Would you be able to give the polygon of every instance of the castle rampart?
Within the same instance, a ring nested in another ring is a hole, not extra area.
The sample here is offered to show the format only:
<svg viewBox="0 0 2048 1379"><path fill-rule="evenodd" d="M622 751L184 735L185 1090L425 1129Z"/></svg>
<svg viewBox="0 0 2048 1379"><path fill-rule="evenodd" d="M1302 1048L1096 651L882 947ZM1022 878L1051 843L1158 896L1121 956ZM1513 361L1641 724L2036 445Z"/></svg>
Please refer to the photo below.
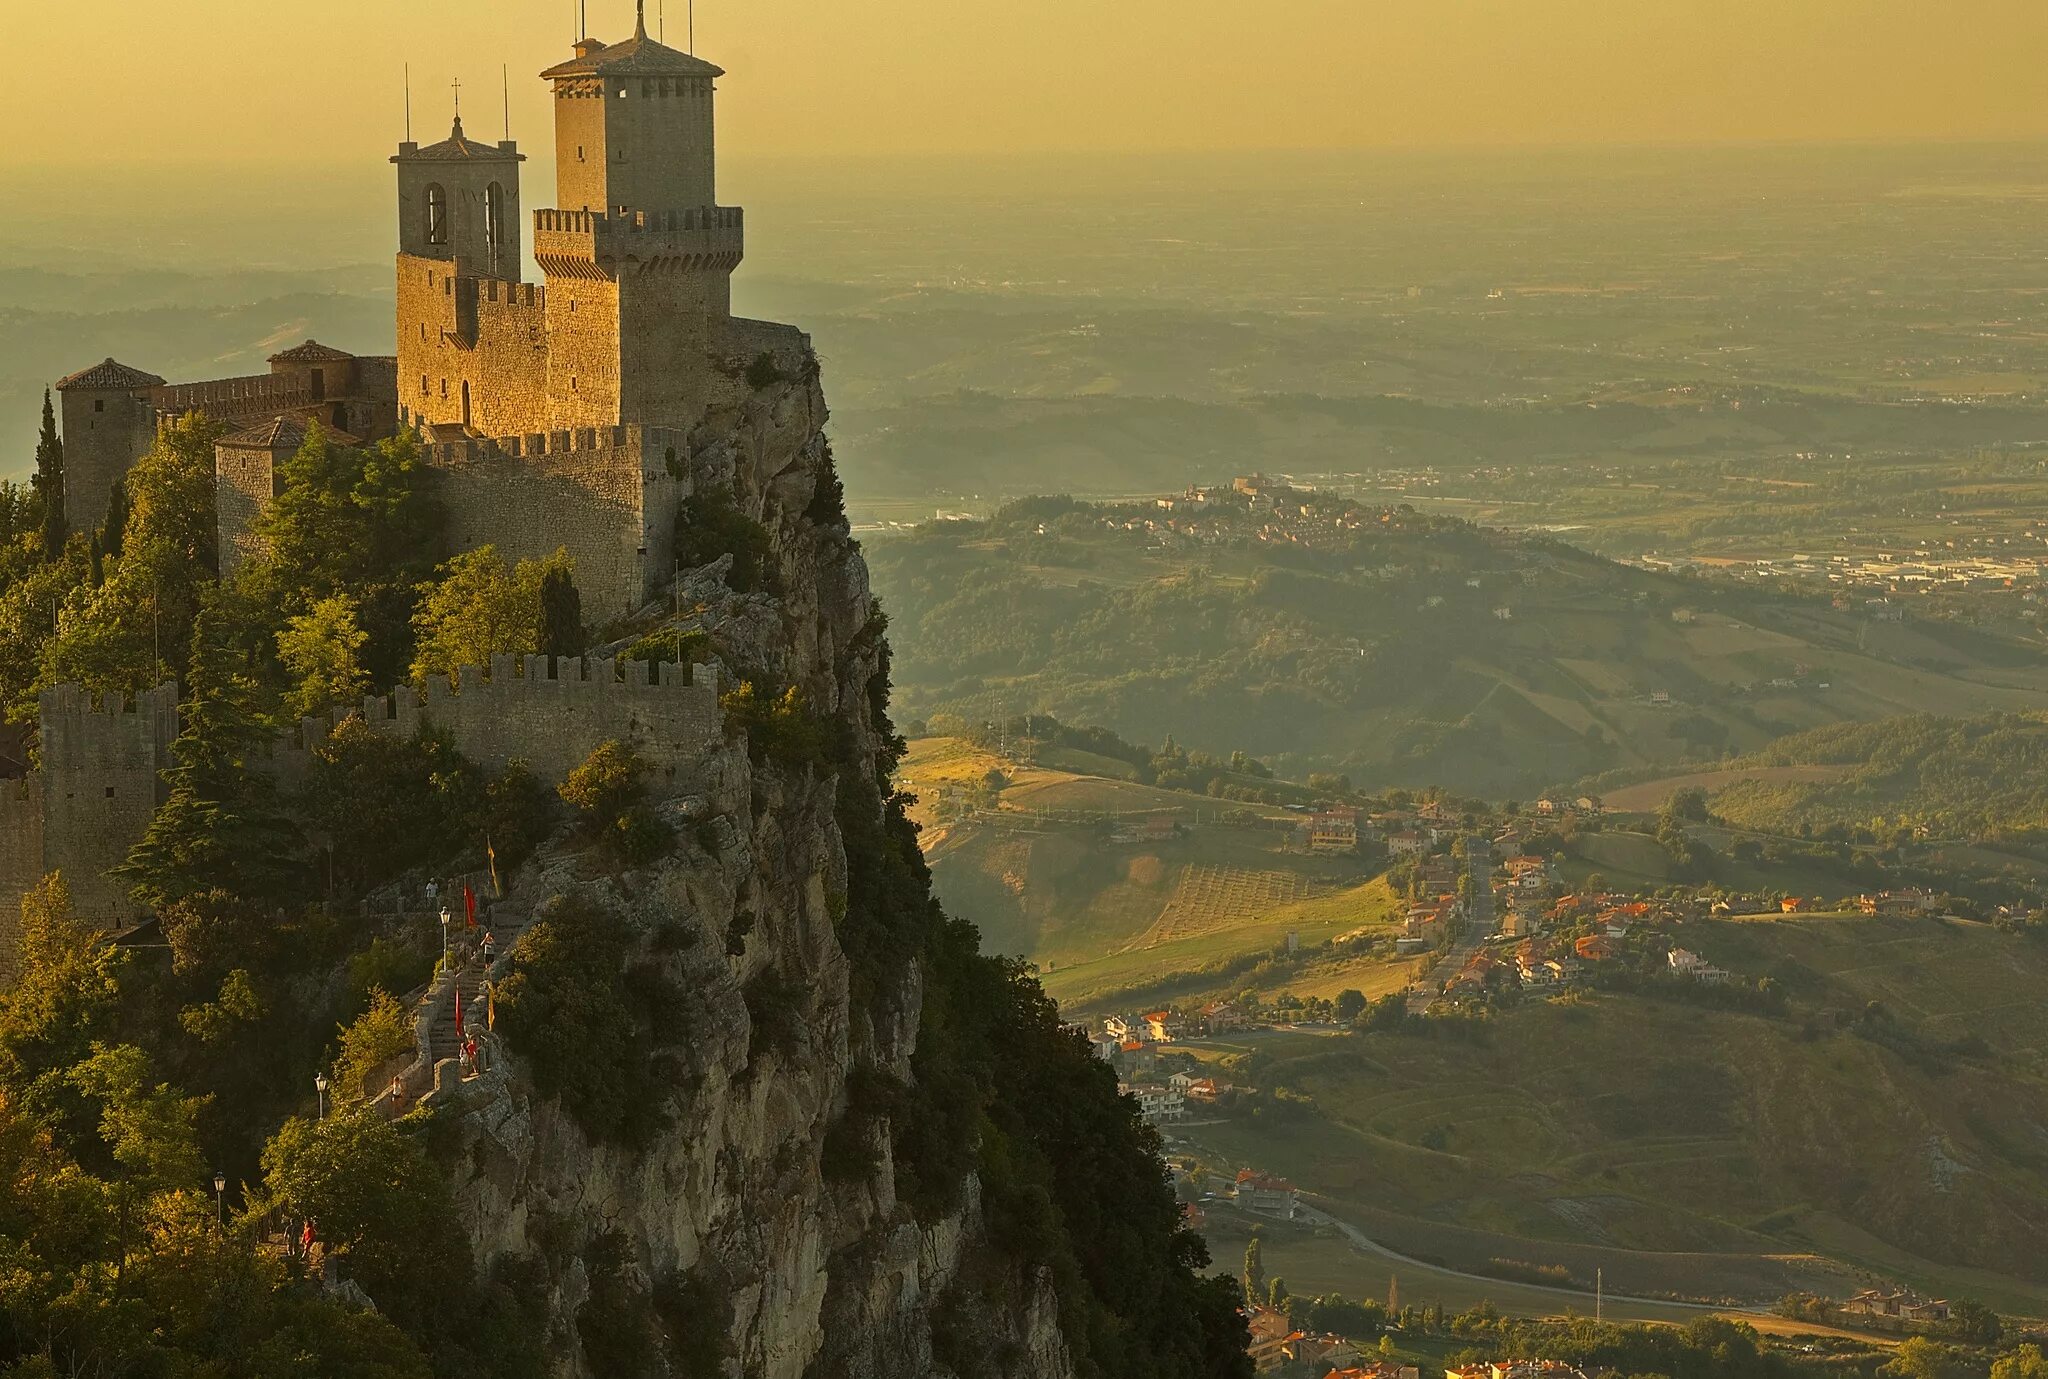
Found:
<svg viewBox="0 0 2048 1379"><path fill-rule="evenodd" d="M720 744L722 731L717 672L701 665L687 673L674 663L494 656L488 675L475 666L428 678L423 694L409 687L387 696L369 696L357 709L302 721L296 742L280 748L277 758L281 779L301 779L315 750L351 711L378 731L404 741L428 726L444 733L459 751L494 772L520 761L550 786L559 784L598 746L613 739L624 743L655 771L653 787L659 794Z"/></svg>
<svg viewBox="0 0 2048 1379"><path fill-rule="evenodd" d="M599 624L624 615L649 602L672 572L677 504L690 493L687 438L672 429L618 426L433 443L424 448L423 459L445 511L445 545L455 552L493 544L507 561L544 558L565 547L572 558L587 620Z"/></svg>
<svg viewBox="0 0 2048 1379"><path fill-rule="evenodd" d="M476 667L429 677L423 693L409 687L365 699L359 707L305 720L273 751L272 768L286 787L305 779L314 751L351 712L379 732L403 741L428 728L445 733L456 748L494 773L521 762L547 785L558 785L603 742L624 742L652 771L651 787L658 795L685 787L689 772L722 744L723 726L716 669L644 662L493 656L488 675ZM166 792L162 779L179 729L178 691L170 684L128 700L115 694L96 704L80 686L67 683L41 695L41 767L23 780L0 781L0 987L13 980L18 959L20 900L51 871L64 872L78 916L110 929L142 916L124 884L108 876L140 841Z"/></svg>

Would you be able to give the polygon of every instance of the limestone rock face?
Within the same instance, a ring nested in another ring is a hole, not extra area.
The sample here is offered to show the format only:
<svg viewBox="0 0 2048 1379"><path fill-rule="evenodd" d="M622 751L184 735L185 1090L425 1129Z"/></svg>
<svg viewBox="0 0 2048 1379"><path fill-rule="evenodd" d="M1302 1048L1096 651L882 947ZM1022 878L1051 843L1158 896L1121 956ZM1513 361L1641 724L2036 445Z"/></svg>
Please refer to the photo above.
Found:
<svg viewBox="0 0 2048 1379"><path fill-rule="evenodd" d="M757 1379L902 1379L957 1371L1062 1379L1071 1373L1050 1282L1010 1266L984 1236L975 1190L952 1219L921 1225L895 1197L886 1134L866 1162L827 1169L827 1140L861 1066L907 1078L921 1009L914 964L895 991L856 1007L834 921L848 884L832 774L751 761L745 740L731 739L671 787L666 808L680 840L673 855L646 869L612 873L565 845L529 862L505 904L532 907L569 893L605 902L639 933L640 954L686 993L686 1037L657 1052L674 1072L674 1110L667 1129L643 1150L593 1142L559 1103L539 1096L515 1056L461 1087L438 1115L434 1143L448 1168L480 1268L521 1257L545 1264L551 1363L560 1375L600 1379L579 1338L579 1316L593 1293L590 1258L602 1238L639 1297L690 1279L698 1313L726 1312L724 1374ZM769 532L775 556L770 592L734 593L726 583L730 560L684 575L682 599L712 634L726 668L796 686L871 758L881 744L868 693L882 659L865 565L840 516L823 430L827 408L806 346L772 387L733 391L691 439L699 487L730 481L741 508ZM757 1027L746 997L766 979L785 995L773 1030Z"/></svg>

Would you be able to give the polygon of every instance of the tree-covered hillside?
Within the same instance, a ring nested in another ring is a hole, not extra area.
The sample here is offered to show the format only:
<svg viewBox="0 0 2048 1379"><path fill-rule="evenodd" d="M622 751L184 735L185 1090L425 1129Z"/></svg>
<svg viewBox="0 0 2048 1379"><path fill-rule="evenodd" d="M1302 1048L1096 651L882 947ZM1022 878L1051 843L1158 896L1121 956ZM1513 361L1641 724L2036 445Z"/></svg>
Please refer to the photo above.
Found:
<svg viewBox="0 0 2048 1379"><path fill-rule="evenodd" d="M1186 744L1218 755L1244 749L1297 778L1315 769L1347 772L1362 784L1434 785L1496 796L1526 795L1601 770L1723 758L1809 727L1930 710L2048 707L2048 666L2034 649L1958 624L1874 624L1818 600L1617 566L1550 539L1515 537L1404 509L1367 509L1327 495L1271 488L1144 504L1093 505L1055 498L1022 500L983 522L945 522L870 544L875 583L895 622L901 700L909 717L1050 713L1146 740L1167 728Z"/></svg>
<svg viewBox="0 0 2048 1379"><path fill-rule="evenodd" d="M1735 783L1713 795L1713 810L1733 823L1778 833L1822 833L1843 828L1884 838L1904 831L1948 839L2038 843L2048 836L2048 715L2007 713L1960 719L1924 715L1866 724L1846 724L1804 732L1776 743L1756 758L1765 766L1837 766L1843 772L1832 779L1775 783L1754 780Z"/></svg>

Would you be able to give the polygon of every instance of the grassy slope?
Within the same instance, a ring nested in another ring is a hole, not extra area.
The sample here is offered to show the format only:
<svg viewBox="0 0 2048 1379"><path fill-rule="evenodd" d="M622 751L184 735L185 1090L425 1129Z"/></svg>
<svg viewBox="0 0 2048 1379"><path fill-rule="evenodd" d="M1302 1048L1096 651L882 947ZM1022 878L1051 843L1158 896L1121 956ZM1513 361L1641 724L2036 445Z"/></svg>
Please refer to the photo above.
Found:
<svg viewBox="0 0 2048 1379"><path fill-rule="evenodd" d="M1495 1257L1560 1263L1578 1273L1604 1266L1610 1287L1765 1295L1813 1272L1789 1257L1810 1252L2033 1316L2048 1313L2048 1033L2039 1017L2048 950L1983 927L1822 916L1691 925L1679 939L1745 974L1777 976L1807 1011L1859 1011L1874 999L1930 1041L1977 1034L1994 1054L1927 1072L1823 1019L1773 1020L1630 997L1528 1006L1500 1017L1484 1045L1396 1036L1326 1039L1249 1036L1228 1052L1253 1054L1261 1080L1313 1096L1324 1121L1226 1123L1189 1132L1218 1160L1283 1172L1316 1191L1387 1244L1469 1266Z"/></svg>

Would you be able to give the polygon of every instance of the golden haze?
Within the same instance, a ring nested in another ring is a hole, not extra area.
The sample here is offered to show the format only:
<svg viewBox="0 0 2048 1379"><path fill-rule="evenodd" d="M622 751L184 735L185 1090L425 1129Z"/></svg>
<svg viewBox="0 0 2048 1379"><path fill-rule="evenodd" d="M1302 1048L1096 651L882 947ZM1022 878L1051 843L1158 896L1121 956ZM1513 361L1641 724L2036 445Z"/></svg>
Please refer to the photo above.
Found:
<svg viewBox="0 0 2048 1379"><path fill-rule="evenodd" d="M700 0L698 48L731 70L720 110L727 156L1691 141L2031 138L2048 133L2041 52L2048 51L2048 5L2029 0L1170 0ZM501 126L500 63L512 68L514 134L538 149L549 131L537 71L571 42L575 0L358 0L340 8L294 0L108 0L75 6L8 0L9 81L0 97L0 164L193 159L352 161L399 138L401 63L413 63L417 131L433 137L445 130L452 78L463 78L472 132L495 138ZM589 0L596 35L621 38L631 25L631 0ZM667 0L667 38L682 47L686 0Z"/></svg>

